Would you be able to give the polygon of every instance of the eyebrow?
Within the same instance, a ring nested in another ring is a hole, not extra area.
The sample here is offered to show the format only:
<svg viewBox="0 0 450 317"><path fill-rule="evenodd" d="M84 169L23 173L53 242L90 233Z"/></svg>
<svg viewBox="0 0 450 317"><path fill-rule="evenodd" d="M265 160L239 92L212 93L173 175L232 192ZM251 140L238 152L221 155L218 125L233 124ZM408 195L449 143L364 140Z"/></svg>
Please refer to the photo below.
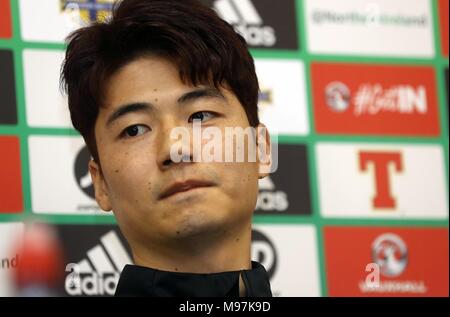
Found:
<svg viewBox="0 0 450 317"><path fill-rule="evenodd" d="M204 98L212 98L219 99L222 101L228 102L226 97L217 89L213 87L203 87L188 92L182 95L177 101L178 105L182 105ZM137 103L132 103L121 106L110 115L107 121L106 125L109 126L115 121L124 116L130 113L139 112L154 112L155 107L152 103L142 102L135 102Z"/></svg>
<svg viewBox="0 0 450 317"><path fill-rule="evenodd" d="M109 126L115 121L129 113L138 112L144 112L149 111L151 110L153 106L149 103L133 103L121 106L110 115L107 121L106 125Z"/></svg>
<svg viewBox="0 0 450 317"><path fill-rule="evenodd" d="M222 100L223 101L227 102L227 100L225 96L217 89L213 87L203 87L205 88L200 88L186 93L181 96L178 100L178 104L182 104L199 99L204 98L217 98Z"/></svg>

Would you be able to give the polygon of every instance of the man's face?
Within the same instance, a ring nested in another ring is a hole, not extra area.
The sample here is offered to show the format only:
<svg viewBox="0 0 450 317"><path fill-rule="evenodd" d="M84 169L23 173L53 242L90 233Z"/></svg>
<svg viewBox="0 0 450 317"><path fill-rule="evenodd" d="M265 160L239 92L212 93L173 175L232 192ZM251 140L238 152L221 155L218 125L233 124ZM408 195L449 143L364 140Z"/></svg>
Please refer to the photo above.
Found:
<svg viewBox="0 0 450 317"><path fill-rule="evenodd" d="M207 89L207 93L186 94L195 90L204 91L208 86L189 87L182 83L176 66L163 58L146 56L132 61L115 73L108 83L105 98L105 104L101 107L95 128L101 171L96 163L90 162L90 169L94 182L97 201L103 210L113 210L120 226L130 243L155 244L166 243L203 235L224 235L249 224L256 202L258 190L258 162L187 162L174 163L171 159L170 149L177 141L170 137L172 129L179 127L189 129L192 138L193 120L202 120L202 127L217 127L223 132L226 127L248 127L249 123L244 109L234 94L229 89L221 88L219 93ZM175 184L180 184L189 180L196 181L205 186L166 196L168 189Z"/></svg>

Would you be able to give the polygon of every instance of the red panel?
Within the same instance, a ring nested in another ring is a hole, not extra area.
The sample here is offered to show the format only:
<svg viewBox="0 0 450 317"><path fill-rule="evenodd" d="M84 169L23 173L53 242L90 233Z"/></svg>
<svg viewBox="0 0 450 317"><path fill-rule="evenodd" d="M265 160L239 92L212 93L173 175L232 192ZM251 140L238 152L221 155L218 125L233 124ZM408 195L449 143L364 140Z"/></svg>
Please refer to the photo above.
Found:
<svg viewBox="0 0 450 317"><path fill-rule="evenodd" d="M312 70L313 102L316 129L319 134L391 135L404 136L439 136L440 132L435 72L432 67L414 66L362 65L352 64L312 63Z"/></svg>
<svg viewBox="0 0 450 317"><path fill-rule="evenodd" d="M1 151L0 160L0 213L14 213L21 212L23 208L22 181L21 176L21 165L19 141L17 137L1 136L0 139L0 147Z"/></svg>
<svg viewBox="0 0 450 317"><path fill-rule="evenodd" d="M334 296L449 296L449 237L448 229L442 228L401 228L347 227L326 227L324 230L327 278L329 295ZM379 288L369 290L363 287L370 272L366 272L366 266L370 263L377 263L373 255L375 250L380 250L378 241L385 241L390 239L382 239L394 235L394 241L399 241L405 245L405 252L400 252L401 249L386 245L384 252L378 252L381 259L389 253L389 246L394 252L390 260L385 261L389 273L396 272L396 276L383 273L380 274Z"/></svg>
<svg viewBox="0 0 450 317"><path fill-rule="evenodd" d="M10 5L10 1L8 0L0 0L0 38L11 38L12 36L12 25Z"/></svg>

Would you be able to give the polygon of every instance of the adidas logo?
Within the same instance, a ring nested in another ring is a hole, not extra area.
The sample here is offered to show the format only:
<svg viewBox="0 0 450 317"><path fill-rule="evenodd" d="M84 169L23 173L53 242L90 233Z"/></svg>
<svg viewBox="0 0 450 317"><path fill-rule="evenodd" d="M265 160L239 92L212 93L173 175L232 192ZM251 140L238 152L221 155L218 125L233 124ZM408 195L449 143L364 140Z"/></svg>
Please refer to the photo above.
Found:
<svg viewBox="0 0 450 317"><path fill-rule="evenodd" d="M77 263L69 263L66 267L66 272L70 272L65 279L65 289L68 294L73 296L82 295L92 296L95 295L114 295L120 275L120 273L125 265L132 263L131 259L115 231L111 231L101 237L101 244L96 245L87 252L87 258Z"/></svg>
<svg viewBox="0 0 450 317"><path fill-rule="evenodd" d="M223 19L234 26L237 32L241 34L246 40L249 45L254 46L262 46L271 47L276 44L277 40L274 28L270 26L266 26L251 0L216 0L213 6L218 15Z"/></svg>
<svg viewBox="0 0 450 317"><path fill-rule="evenodd" d="M269 175L266 177L259 180L259 193L256 206L256 210L269 211L275 211L282 212L287 210L289 206L288 198L286 193L282 191L276 191L275 185Z"/></svg>

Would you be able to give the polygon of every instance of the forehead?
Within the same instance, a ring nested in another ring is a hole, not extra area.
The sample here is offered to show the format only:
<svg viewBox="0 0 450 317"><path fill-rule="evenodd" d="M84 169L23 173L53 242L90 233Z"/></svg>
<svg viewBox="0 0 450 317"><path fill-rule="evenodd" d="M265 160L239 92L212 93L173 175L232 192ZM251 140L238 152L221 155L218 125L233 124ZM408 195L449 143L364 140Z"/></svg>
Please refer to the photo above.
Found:
<svg viewBox="0 0 450 317"><path fill-rule="evenodd" d="M147 55L135 59L123 66L111 76L105 88L105 93L104 108L110 108L128 102L144 102L148 101L157 102L172 101L176 100L187 91L194 87L184 84L181 80L178 68L176 64L165 58L151 55ZM232 103L237 102L237 98L228 86L225 85L219 89L225 97Z"/></svg>
<svg viewBox="0 0 450 317"><path fill-rule="evenodd" d="M106 103L112 102L125 97L136 96L141 94L145 91L150 91L157 92L163 90L175 90L182 89L184 85L179 77L177 67L172 63L165 59L154 56L148 56L135 59L123 66L112 75L108 81L105 91Z"/></svg>

